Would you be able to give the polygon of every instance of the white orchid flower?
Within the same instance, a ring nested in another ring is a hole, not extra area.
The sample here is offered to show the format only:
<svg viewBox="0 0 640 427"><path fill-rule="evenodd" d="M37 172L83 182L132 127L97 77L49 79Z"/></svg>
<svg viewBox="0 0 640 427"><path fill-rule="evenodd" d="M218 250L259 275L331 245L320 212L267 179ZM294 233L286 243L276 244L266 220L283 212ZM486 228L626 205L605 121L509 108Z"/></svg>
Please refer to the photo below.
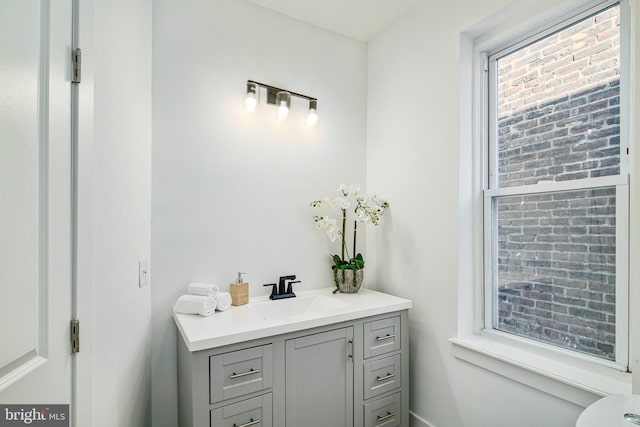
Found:
<svg viewBox="0 0 640 427"><path fill-rule="evenodd" d="M325 222L325 218L327 217L321 216L315 216L313 217L314 221L314 224L317 229L320 230L324 229L326 227Z"/></svg>
<svg viewBox="0 0 640 427"><path fill-rule="evenodd" d="M369 215L367 215L366 211L362 208L356 211L358 221L367 223L370 219Z"/></svg>
<svg viewBox="0 0 640 427"><path fill-rule="evenodd" d="M371 201L368 195L364 193L358 195L357 199L360 204L364 206L367 206Z"/></svg>
<svg viewBox="0 0 640 427"><path fill-rule="evenodd" d="M319 216L313 216L315 228L324 231L331 242L335 242L339 237L342 237L342 256L340 257L343 262L348 262L348 254L346 250L345 226L347 217L355 215L355 220L365 224L370 223L378 225L384 211L389 205L386 201L380 198L376 194L372 196L362 191L360 185L355 183L348 186L344 184L340 184L337 189L337 196L332 199L326 196L322 199L311 202L311 206L315 208L323 208L328 211L328 215ZM353 230L353 241L354 253L357 241L356 226ZM332 218L329 215L338 216L338 219Z"/></svg>
<svg viewBox="0 0 640 427"><path fill-rule="evenodd" d="M340 209L349 209L351 206L351 201L346 198L340 198Z"/></svg>
<svg viewBox="0 0 640 427"><path fill-rule="evenodd" d="M348 194L353 197L357 198L360 196L361 192L361 188L360 184L354 183L355 184L351 184L348 189Z"/></svg>

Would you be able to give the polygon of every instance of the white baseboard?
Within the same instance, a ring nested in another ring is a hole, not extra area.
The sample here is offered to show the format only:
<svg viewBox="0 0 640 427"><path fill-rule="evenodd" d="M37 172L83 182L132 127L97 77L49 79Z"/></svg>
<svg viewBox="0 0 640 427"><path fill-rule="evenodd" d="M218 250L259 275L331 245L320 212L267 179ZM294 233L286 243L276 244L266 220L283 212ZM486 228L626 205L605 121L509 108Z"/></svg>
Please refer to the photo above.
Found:
<svg viewBox="0 0 640 427"><path fill-rule="evenodd" d="M422 418L410 411L409 414L410 423L409 424L410 427L435 427Z"/></svg>

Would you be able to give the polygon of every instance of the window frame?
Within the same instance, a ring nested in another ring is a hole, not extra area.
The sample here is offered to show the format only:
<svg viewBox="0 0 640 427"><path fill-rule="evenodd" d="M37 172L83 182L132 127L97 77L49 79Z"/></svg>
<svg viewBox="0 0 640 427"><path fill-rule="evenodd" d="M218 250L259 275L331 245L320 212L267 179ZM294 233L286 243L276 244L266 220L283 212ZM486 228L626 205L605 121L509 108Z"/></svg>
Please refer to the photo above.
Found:
<svg viewBox="0 0 640 427"><path fill-rule="evenodd" d="M592 2L568 13L559 14L539 29L521 34L490 46L475 46L477 61L475 75L480 87L476 92L480 99L480 109L476 118L481 136L482 216L481 250L478 256L482 272L480 291L480 313L477 332L481 335L579 359L627 372L629 368L630 355L629 322L629 206L630 202L629 183L629 157L628 153L630 130L630 60L630 29L629 16L624 11L629 9L628 0L608 0ZM586 18L620 3L620 175L506 187L498 187L497 182L497 77L496 63L497 59L553 34ZM522 195L599 187L616 186L616 354L614 362L594 356L497 330L497 260L497 217L494 213L497 196Z"/></svg>

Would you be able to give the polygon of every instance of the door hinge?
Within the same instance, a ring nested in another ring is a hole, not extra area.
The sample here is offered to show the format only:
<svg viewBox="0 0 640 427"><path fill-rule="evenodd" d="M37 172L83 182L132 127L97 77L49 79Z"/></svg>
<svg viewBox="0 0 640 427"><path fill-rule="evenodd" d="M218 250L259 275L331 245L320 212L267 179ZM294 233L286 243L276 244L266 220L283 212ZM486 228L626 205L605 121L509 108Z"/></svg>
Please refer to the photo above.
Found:
<svg viewBox="0 0 640 427"><path fill-rule="evenodd" d="M80 340L79 336L80 332L79 320L75 319L70 321L70 330L71 352L73 354L78 353L80 349Z"/></svg>
<svg viewBox="0 0 640 427"><path fill-rule="evenodd" d="M71 83L81 83L81 48L77 48L72 51L72 78Z"/></svg>

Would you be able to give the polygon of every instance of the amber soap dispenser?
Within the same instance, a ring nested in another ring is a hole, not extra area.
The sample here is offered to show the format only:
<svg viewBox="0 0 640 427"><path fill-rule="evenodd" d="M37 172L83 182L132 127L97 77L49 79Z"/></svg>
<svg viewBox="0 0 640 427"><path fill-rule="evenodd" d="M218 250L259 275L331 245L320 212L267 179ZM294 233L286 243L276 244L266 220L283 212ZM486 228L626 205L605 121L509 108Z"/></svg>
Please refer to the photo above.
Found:
<svg viewBox="0 0 640 427"><path fill-rule="evenodd" d="M243 305L248 303L249 295L249 286L248 282L243 282L242 275L247 273L238 272L238 276L235 283L230 283L230 293L232 301L232 305L237 306Z"/></svg>

